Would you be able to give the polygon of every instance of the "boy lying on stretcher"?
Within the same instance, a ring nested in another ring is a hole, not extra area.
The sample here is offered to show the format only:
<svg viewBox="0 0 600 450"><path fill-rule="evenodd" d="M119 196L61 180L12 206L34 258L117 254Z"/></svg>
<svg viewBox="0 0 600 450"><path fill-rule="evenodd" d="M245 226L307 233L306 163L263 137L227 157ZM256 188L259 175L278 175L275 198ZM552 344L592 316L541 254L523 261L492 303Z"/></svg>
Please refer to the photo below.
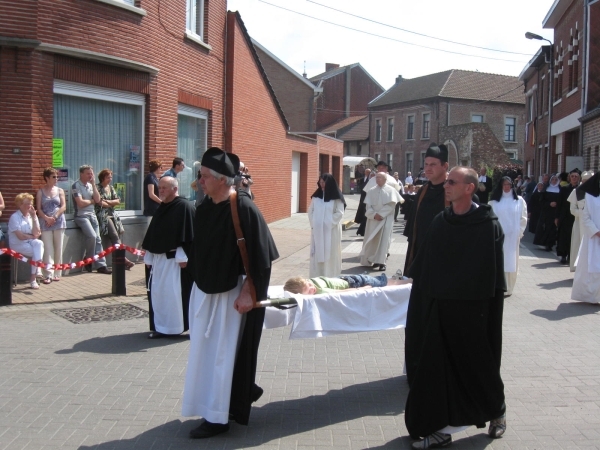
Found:
<svg viewBox="0 0 600 450"><path fill-rule="evenodd" d="M401 280L393 279L388 279L384 273L375 277L367 275L345 275L333 278L325 277L317 277L308 279L300 277L294 277L288 280L284 286L284 290L291 293L310 295L357 289L363 289L375 287L381 287L389 285L402 285L412 283L412 279L405 279Z"/></svg>

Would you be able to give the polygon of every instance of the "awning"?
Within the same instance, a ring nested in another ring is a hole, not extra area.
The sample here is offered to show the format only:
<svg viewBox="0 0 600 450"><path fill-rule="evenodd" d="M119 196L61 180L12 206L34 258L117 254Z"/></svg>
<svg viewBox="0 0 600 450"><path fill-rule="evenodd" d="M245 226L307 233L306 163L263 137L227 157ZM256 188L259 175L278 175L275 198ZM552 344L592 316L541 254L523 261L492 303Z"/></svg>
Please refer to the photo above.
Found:
<svg viewBox="0 0 600 450"><path fill-rule="evenodd" d="M374 167L378 161L370 157L358 156L343 156L343 165L352 167L361 164Z"/></svg>

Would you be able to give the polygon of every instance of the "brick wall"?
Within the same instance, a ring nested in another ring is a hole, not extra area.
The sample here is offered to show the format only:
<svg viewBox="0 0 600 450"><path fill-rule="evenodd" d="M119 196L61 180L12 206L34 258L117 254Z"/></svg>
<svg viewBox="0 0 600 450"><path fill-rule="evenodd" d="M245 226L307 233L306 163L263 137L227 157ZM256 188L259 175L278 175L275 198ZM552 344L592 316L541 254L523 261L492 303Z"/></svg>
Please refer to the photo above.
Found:
<svg viewBox="0 0 600 450"><path fill-rule="evenodd" d="M304 83L282 66L270 56L256 46L256 51L265 70L279 102L284 112L291 131L314 131L314 124L311 120L315 113L310 111L313 107L314 89Z"/></svg>
<svg viewBox="0 0 600 450"><path fill-rule="evenodd" d="M600 106L600 1L589 5L589 20L590 26L588 30L589 36L588 80L587 107L588 112L595 108Z"/></svg>
<svg viewBox="0 0 600 450"><path fill-rule="evenodd" d="M584 123L583 142L583 152L585 168L587 170L592 170L596 172L600 170L600 117L596 117L596 118Z"/></svg>
<svg viewBox="0 0 600 450"><path fill-rule="evenodd" d="M0 188L10 208L10 199L16 192L34 192L41 183L40 175L42 168L50 165L53 121L53 79L60 79L146 94L145 160L159 159L168 163L177 153L177 103L203 97L209 107L208 146L223 146L224 38L226 0L211 0L207 2L204 39L212 47L210 51L185 37L185 4L181 2L145 1L141 4L148 14L144 16L94 0L41 0L37 1L5 0L0 3L0 27L2 35L37 40L47 44L61 45L127 59L159 68L158 75L153 75L26 48L0 47ZM22 151L17 155L11 153L15 147ZM23 166L33 169L23 171ZM190 94L181 96L180 91Z"/></svg>

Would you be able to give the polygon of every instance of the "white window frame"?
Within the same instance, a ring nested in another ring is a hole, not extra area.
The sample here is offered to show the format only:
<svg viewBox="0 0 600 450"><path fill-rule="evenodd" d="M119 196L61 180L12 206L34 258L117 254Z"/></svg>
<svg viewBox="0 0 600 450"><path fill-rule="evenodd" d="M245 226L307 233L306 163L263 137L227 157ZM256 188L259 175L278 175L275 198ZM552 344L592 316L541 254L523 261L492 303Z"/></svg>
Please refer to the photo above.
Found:
<svg viewBox="0 0 600 450"><path fill-rule="evenodd" d="M415 114L409 114L408 116L407 114L406 127L406 140L414 140L415 138ZM412 119L412 134L413 135L409 136L409 126L411 123L411 117Z"/></svg>
<svg viewBox="0 0 600 450"><path fill-rule="evenodd" d="M505 151L507 155L511 161L517 160L517 150L506 150L505 148Z"/></svg>
<svg viewBox="0 0 600 450"><path fill-rule="evenodd" d="M405 173L407 173L410 171L411 173L414 172L414 156L413 152L407 152L405 155ZM409 165L408 163L409 159L409 154L410 156L410 162L411 162L410 166L411 166L409 171ZM416 177L413 177L413 182L415 178Z"/></svg>
<svg viewBox="0 0 600 450"><path fill-rule="evenodd" d="M517 142L517 116L507 115L505 116L504 117L504 142ZM515 139L511 140L506 139L507 137L506 129L507 125L507 119L514 119L514 133L513 131L514 138Z"/></svg>
<svg viewBox="0 0 600 450"><path fill-rule="evenodd" d="M65 95L107 101L117 103L122 103L141 106L141 128L142 126L141 134L142 138L140 147L141 157L140 156L141 163L140 174L145 173L144 163L145 159L145 149L144 145L145 127L145 95L131 92L112 89L58 80L54 80L53 90L53 94ZM121 217L134 216L143 214L143 209L138 210L123 210L118 212ZM143 207L143 185L141 191L140 203ZM67 219L71 219L73 214L67 214Z"/></svg>
<svg viewBox="0 0 600 450"><path fill-rule="evenodd" d="M204 14L205 0L186 0L186 30L185 34L187 38L210 50L212 47L204 41Z"/></svg>
<svg viewBox="0 0 600 450"><path fill-rule="evenodd" d="M381 118L377 118L379 119L375 119L375 142L381 142L382 134L382 123Z"/></svg>
<svg viewBox="0 0 600 450"><path fill-rule="evenodd" d="M392 142L394 138L394 119L392 116L391 118L387 118L386 141L388 142ZM391 127L391 134L390 131L390 125Z"/></svg>
<svg viewBox="0 0 600 450"><path fill-rule="evenodd" d="M422 113L422 122L421 139L424 140L429 140L431 135L431 112L426 112ZM427 136L425 136L425 117L429 115L429 120L426 122L428 123L427 128Z"/></svg>
<svg viewBox="0 0 600 450"><path fill-rule="evenodd" d="M142 16L146 16L147 12L143 9L135 6L135 0L95 0L100 2L121 8L125 9L132 12L136 13Z"/></svg>
<svg viewBox="0 0 600 450"><path fill-rule="evenodd" d="M393 168L393 155L392 153L388 153L387 155L386 153L386 158L389 170Z"/></svg>
<svg viewBox="0 0 600 450"><path fill-rule="evenodd" d="M482 113L471 113L471 122L474 123L485 123L485 115ZM479 122L472 119L476 116L479 117L481 117L481 122Z"/></svg>

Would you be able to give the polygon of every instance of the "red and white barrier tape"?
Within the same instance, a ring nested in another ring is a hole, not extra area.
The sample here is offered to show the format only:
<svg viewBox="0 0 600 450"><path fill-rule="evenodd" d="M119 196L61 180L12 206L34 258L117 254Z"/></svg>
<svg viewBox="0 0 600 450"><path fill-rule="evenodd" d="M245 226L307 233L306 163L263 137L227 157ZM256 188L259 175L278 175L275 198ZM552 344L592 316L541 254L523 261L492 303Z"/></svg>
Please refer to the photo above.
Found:
<svg viewBox="0 0 600 450"><path fill-rule="evenodd" d="M64 264L56 264L52 265L34 261L27 257L9 248L0 248L0 254L6 254L34 266L46 269L47 270L64 270L78 268L92 263L100 258L102 258L118 249L123 249L135 255L141 256L145 255L145 251L141 250L121 244L116 244L97 254L92 257L76 262Z"/></svg>

